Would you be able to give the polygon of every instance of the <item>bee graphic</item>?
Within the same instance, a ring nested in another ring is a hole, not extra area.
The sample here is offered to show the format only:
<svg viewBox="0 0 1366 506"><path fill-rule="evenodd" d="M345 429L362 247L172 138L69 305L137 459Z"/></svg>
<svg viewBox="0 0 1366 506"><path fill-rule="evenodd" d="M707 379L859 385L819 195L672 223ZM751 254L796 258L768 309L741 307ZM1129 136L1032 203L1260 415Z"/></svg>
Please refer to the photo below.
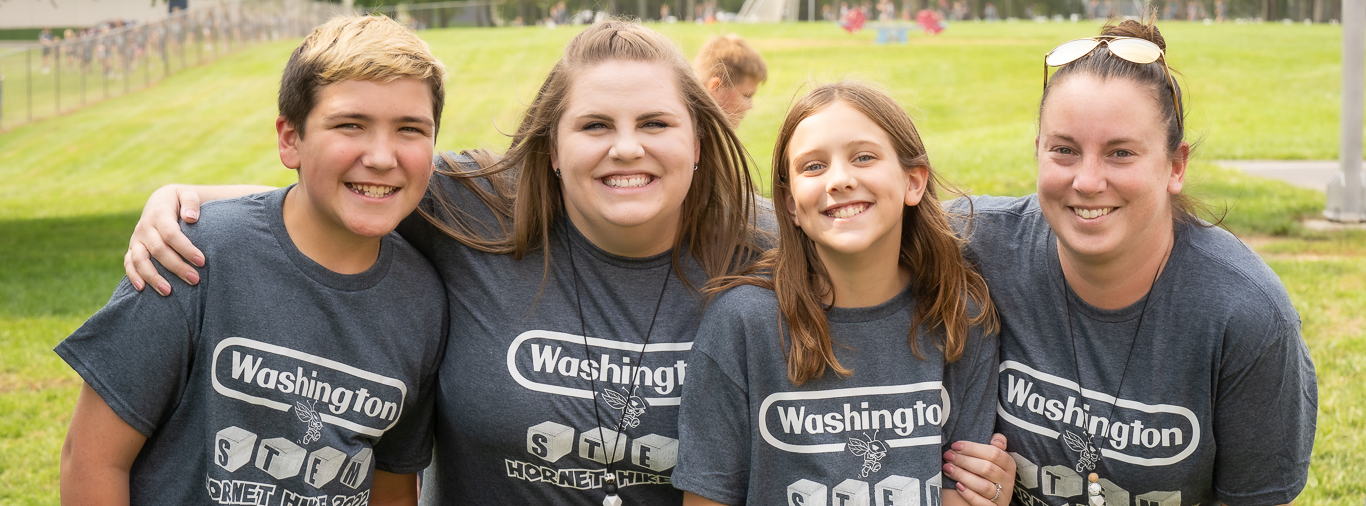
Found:
<svg viewBox="0 0 1366 506"><path fill-rule="evenodd" d="M1072 450L1079 453L1079 460L1074 469L1079 473L1095 469L1096 464L1100 457L1099 452L1091 442L1074 433L1069 430L1062 433L1060 437L1067 446Z"/></svg>
<svg viewBox="0 0 1366 506"><path fill-rule="evenodd" d="M864 457L860 476L866 478L871 473L879 471L881 467L880 460L886 456L888 448L886 443L877 439L877 430L871 438L865 432L864 435L867 441L854 438L850 438L848 445L850 452L857 456Z"/></svg>
<svg viewBox="0 0 1366 506"><path fill-rule="evenodd" d="M321 430L323 427L320 416L316 411L313 405L296 401L296 415L300 421L309 425L306 433L302 439L296 441L301 445L305 445L320 440L321 434Z"/></svg>
<svg viewBox="0 0 1366 506"><path fill-rule="evenodd" d="M644 400L638 396L634 395L628 396L611 389L601 391L602 398L610 407L623 411L622 424L626 427L634 428L638 426L640 422L639 418L646 412L646 404Z"/></svg>

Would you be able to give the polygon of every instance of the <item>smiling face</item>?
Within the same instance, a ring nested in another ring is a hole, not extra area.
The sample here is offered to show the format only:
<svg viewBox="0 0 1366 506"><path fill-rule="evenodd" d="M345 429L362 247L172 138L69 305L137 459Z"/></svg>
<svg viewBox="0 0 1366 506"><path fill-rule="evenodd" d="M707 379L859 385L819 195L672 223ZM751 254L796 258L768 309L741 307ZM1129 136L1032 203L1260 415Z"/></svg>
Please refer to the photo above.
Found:
<svg viewBox="0 0 1366 506"><path fill-rule="evenodd" d="M828 264L837 257L854 258L882 258L890 254L894 260L899 254L904 207L918 205L924 190L929 171L924 167L903 168L887 133L860 111L842 101L837 101L801 121L795 129L786 149L789 163L787 208L794 222L816 245L818 254Z"/></svg>
<svg viewBox="0 0 1366 506"><path fill-rule="evenodd" d="M281 161L288 167L299 169L299 182L286 200L286 214L291 213L309 228L308 234L344 244L363 238L376 240L394 229L400 221L414 210L423 195L432 170L435 124L433 120L432 93L427 83L413 78L400 78L387 83L353 80L342 81L319 88L314 108L308 115L304 136L282 117L276 121Z"/></svg>
<svg viewBox="0 0 1366 506"><path fill-rule="evenodd" d="M1188 147L1184 142L1174 155L1165 148L1166 127L1152 93L1128 79L1101 80L1091 75L1074 75L1052 88L1040 113L1040 132L1036 145L1039 169L1038 192L1042 212L1058 238L1060 251L1075 260L1093 264L1111 262L1131 254L1149 255L1169 245L1173 231L1173 216L1170 195L1181 193Z"/></svg>
<svg viewBox="0 0 1366 506"><path fill-rule="evenodd" d="M556 146L550 161L560 173L565 209L572 222L589 240L615 254L640 257L661 253L671 248L679 228L683 203L690 187L700 148L691 116L677 86L675 73L665 64L627 61L609 61L578 72L573 78L563 112L556 126ZM612 247L626 237L631 238L629 247Z"/></svg>

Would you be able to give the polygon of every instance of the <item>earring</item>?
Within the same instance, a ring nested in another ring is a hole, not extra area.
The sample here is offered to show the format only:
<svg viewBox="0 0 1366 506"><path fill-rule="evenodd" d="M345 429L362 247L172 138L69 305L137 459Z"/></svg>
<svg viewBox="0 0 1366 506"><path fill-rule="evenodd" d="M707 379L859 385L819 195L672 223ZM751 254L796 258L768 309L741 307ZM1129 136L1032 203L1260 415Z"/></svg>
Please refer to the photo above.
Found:
<svg viewBox="0 0 1366 506"><path fill-rule="evenodd" d="M560 169L556 168L554 171L555 175L562 178L562 173Z"/></svg>
<svg viewBox="0 0 1366 506"><path fill-rule="evenodd" d="M698 170L698 165L699 164L695 163L693 169L694 171Z"/></svg>

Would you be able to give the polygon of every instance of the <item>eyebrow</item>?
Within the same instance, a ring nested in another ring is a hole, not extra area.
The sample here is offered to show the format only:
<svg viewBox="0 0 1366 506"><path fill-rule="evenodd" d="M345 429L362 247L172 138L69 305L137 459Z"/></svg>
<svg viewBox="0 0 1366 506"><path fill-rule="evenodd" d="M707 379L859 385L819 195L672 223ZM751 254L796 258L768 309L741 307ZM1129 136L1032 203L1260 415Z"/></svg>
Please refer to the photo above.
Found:
<svg viewBox="0 0 1366 506"><path fill-rule="evenodd" d="M860 147L866 145L871 145L875 147L882 147L876 142L871 140L855 139L844 144L844 147L851 148ZM823 147L817 148L795 154L790 157L790 160L797 160L813 154L823 154L827 153L827 149Z"/></svg>
<svg viewBox="0 0 1366 506"><path fill-rule="evenodd" d="M350 119L366 121L374 121L373 117L369 115L361 113L344 113L327 116L324 120ZM401 116L395 121L398 123L415 123L429 126L434 125L434 121L426 117L410 116Z"/></svg>
<svg viewBox="0 0 1366 506"><path fill-rule="evenodd" d="M635 121L640 121L652 119L663 116L678 116L674 113L665 111L652 111L637 116ZM593 119L610 122L614 121L615 119L609 115L600 113L588 113L574 117L580 119Z"/></svg>
<svg viewBox="0 0 1366 506"><path fill-rule="evenodd" d="M1104 146L1110 146L1129 143L1137 143L1140 141L1132 138L1122 137L1109 140L1104 143ZM1080 144L1074 137L1064 134L1050 134L1049 137L1058 138L1074 144Z"/></svg>

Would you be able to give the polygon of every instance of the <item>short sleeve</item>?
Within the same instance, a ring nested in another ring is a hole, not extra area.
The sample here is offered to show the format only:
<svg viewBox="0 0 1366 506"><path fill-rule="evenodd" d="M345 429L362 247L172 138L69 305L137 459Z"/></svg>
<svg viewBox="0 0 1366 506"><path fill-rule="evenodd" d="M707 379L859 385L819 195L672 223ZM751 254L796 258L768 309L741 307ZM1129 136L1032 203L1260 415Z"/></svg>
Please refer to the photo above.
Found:
<svg viewBox="0 0 1366 506"><path fill-rule="evenodd" d="M409 474L421 471L432 463L434 442L437 386L437 373L443 360L449 340L446 335L450 325L448 300L444 288L432 292L439 295L425 302L433 310L441 312L440 326L430 330L436 337L435 353L428 354L416 393L416 401L407 408L393 428L386 432L373 446L376 458L376 469L395 474Z"/></svg>
<svg viewBox="0 0 1366 506"><path fill-rule="evenodd" d="M1305 488L1316 427L1317 389L1314 369L1306 346L1300 334L1298 321L1282 321L1275 331L1279 336L1249 363L1235 369L1221 372L1215 405L1214 435L1218 450L1215 465L1215 493L1223 503L1252 506L1288 504Z"/></svg>
<svg viewBox="0 0 1366 506"><path fill-rule="evenodd" d="M687 381L684 386L678 420L679 442L678 463L672 475L673 484L677 488L720 503L733 505L744 504L748 490L751 449L750 418L748 396L742 374L731 377L740 367L733 363L723 364L712 358L707 342L744 343L743 324L729 311L708 311L699 329L699 335L688 363ZM725 360L734 361L744 360L744 353L724 353ZM713 310L722 304L712 304Z"/></svg>
<svg viewBox="0 0 1366 506"><path fill-rule="evenodd" d="M953 415L949 417L944 428L941 452L948 452L953 442L964 441L989 444L995 426L998 379L997 373L999 349L997 334L984 334L980 326L972 327L963 356L957 361L946 365L945 380L952 404ZM956 482L944 476L945 488L952 488Z"/></svg>
<svg viewBox="0 0 1366 506"><path fill-rule="evenodd" d="M376 469L395 474L409 474L421 471L431 463L433 451L434 437L436 386L434 371L424 377L416 392L416 401L406 409L397 424L383 435L373 446L376 465Z"/></svg>
<svg viewBox="0 0 1366 506"><path fill-rule="evenodd" d="M173 280L176 297L163 297L150 290L138 293L125 277L107 304L53 350L76 371L120 418L145 436L151 437L164 420L168 419L185 391L194 357L197 326L182 304L189 300L197 300L197 288Z"/></svg>

